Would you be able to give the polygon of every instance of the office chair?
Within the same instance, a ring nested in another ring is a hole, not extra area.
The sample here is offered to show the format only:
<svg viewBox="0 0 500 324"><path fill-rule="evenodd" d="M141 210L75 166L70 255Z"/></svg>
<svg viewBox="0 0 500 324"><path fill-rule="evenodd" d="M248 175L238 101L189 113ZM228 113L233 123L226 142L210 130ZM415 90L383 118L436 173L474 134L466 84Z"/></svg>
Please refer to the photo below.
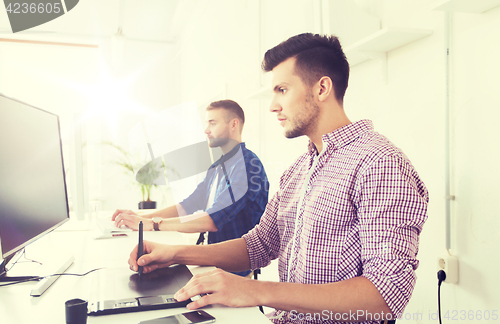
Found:
<svg viewBox="0 0 500 324"><path fill-rule="evenodd" d="M261 269L257 269L253 271L254 279L254 280L258 280L258 274L261 274ZM259 310L264 314L264 311L262 306L259 306Z"/></svg>

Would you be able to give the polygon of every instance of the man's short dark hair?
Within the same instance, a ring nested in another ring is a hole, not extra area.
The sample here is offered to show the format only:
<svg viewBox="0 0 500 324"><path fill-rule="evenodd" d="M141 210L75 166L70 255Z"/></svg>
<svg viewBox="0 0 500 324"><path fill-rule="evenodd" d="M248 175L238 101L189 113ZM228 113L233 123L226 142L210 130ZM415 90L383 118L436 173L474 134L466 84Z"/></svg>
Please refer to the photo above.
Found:
<svg viewBox="0 0 500 324"><path fill-rule="evenodd" d="M346 58L339 41L336 36L325 36L309 33L304 33L292 37L269 50L265 54L262 65L262 69L267 72L271 71L278 65L289 58L295 57L295 72L307 86L312 86L324 76L328 76L332 81L337 101L342 102L348 85L349 71L349 65Z"/></svg>
<svg viewBox="0 0 500 324"><path fill-rule="evenodd" d="M230 114L230 119L235 118L235 117L239 119L241 123L241 127L243 127L245 120L245 118L243 110L240 106L239 104L232 100L221 100L219 101L215 101L211 103L210 104L206 109L207 111L215 109L223 109L227 110Z"/></svg>

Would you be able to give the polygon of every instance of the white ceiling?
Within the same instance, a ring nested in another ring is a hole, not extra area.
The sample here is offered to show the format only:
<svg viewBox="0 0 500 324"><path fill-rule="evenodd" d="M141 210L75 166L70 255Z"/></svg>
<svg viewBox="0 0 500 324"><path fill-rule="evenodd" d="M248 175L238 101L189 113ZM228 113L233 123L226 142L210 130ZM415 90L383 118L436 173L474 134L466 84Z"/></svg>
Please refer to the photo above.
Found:
<svg viewBox="0 0 500 324"><path fill-rule="evenodd" d="M62 16L54 20L20 33L12 34L7 14L4 10L0 10L0 27L1 37L8 36L9 38L18 36L23 39L28 36L37 37L42 34L51 34L72 35L93 38L110 37L117 33L120 27L127 38L163 42L171 42L177 37L184 26L189 20L197 5L200 0L80 0L76 7Z"/></svg>

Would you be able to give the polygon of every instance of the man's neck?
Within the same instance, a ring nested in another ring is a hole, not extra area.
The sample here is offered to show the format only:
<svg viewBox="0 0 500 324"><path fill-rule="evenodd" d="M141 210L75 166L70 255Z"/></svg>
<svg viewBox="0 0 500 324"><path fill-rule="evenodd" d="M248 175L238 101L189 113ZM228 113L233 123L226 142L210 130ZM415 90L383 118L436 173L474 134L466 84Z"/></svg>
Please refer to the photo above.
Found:
<svg viewBox="0 0 500 324"><path fill-rule="evenodd" d="M221 149L224 155L225 155L228 153L235 147L241 143L241 141L235 140L229 140L225 145L221 146Z"/></svg>
<svg viewBox="0 0 500 324"><path fill-rule="evenodd" d="M351 122L346 115L342 107L339 106L334 109L323 110L324 113L318 118L318 123L312 133L307 135L316 148L318 153L322 151L323 145L322 136L326 134L330 133L338 129L351 123Z"/></svg>

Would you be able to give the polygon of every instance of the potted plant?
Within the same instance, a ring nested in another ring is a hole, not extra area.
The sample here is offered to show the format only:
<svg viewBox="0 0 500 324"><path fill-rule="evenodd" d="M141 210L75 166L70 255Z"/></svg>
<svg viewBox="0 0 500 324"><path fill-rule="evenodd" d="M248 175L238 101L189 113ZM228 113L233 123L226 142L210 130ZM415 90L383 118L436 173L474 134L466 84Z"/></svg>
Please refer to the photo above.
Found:
<svg viewBox="0 0 500 324"><path fill-rule="evenodd" d="M157 159L145 164L144 160L133 156L128 150L110 141L103 141L102 144L112 147L120 153L120 157L114 163L124 169L125 173L135 178L134 184L136 184L140 187L142 195L142 200L138 205L138 209L156 209L156 201L151 201L151 194L152 188L157 186L155 180L162 174L161 170L164 170L164 164ZM139 169L136 176L134 171Z"/></svg>
<svg viewBox="0 0 500 324"><path fill-rule="evenodd" d="M139 209L156 209L156 201L151 201L150 197L151 195L151 190L153 186L156 186L155 181L161 174L162 167L158 160L153 160L145 165L137 172L136 179L140 186L142 194L143 201L139 202Z"/></svg>

